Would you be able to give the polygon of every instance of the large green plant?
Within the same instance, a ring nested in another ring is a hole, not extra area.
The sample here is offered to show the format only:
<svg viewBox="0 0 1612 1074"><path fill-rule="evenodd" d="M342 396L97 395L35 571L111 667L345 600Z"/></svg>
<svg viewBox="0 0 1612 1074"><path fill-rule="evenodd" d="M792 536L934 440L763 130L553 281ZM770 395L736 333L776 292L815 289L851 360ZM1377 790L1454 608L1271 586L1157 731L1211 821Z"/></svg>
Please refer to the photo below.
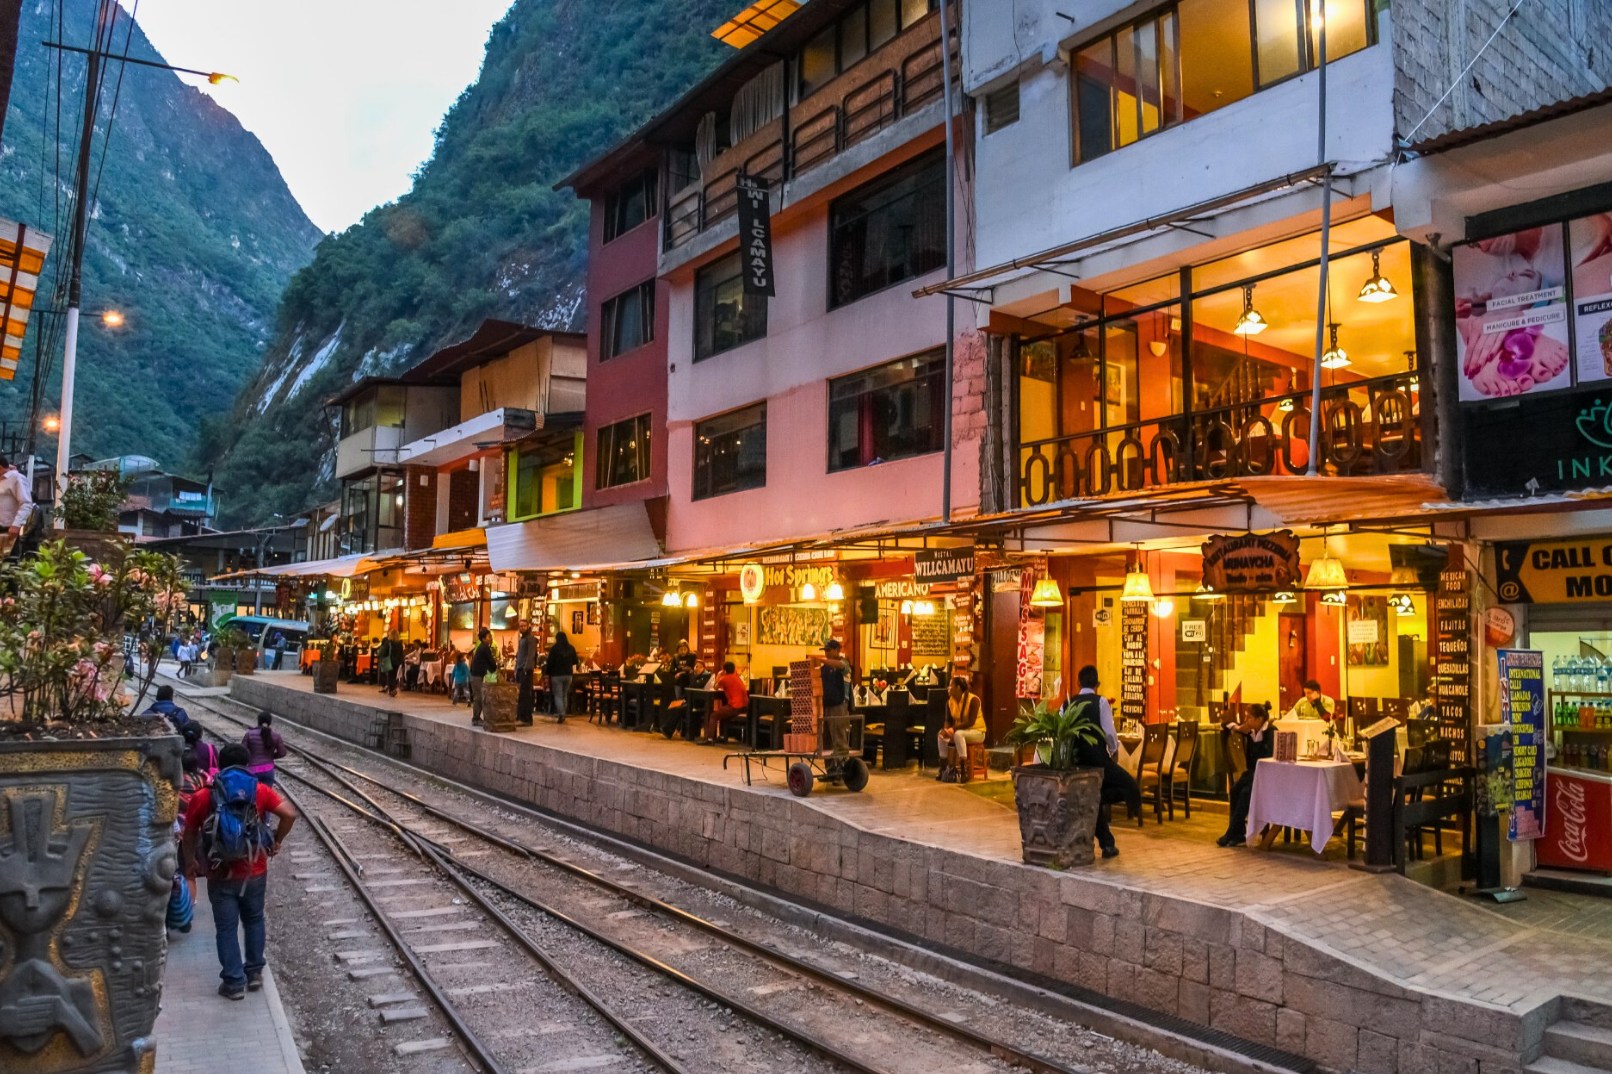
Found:
<svg viewBox="0 0 1612 1074"><path fill-rule="evenodd" d="M1103 738L1098 706L1090 697L1085 699L1073 698L1060 708L1049 707L1044 699L1024 709L1007 733L1006 740L1011 745L1034 745L1042 762L1055 770L1066 771L1079 767L1078 759L1080 747L1100 744Z"/></svg>
<svg viewBox="0 0 1612 1074"><path fill-rule="evenodd" d="M58 722L81 725L114 720L141 704L172 626L185 607L179 562L175 557L129 548L118 550L112 563L100 565L61 541L43 544L37 555L0 566L0 642L0 704L26 727Z"/></svg>
<svg viewBox="0 0 1612 1074"><path fill-rule="evenodd" d="M121 508L127 496L129 481L114 470L95 470L71 475L61 498L61 507L66 527L70 529L110 533L116 531Z"/></svg>

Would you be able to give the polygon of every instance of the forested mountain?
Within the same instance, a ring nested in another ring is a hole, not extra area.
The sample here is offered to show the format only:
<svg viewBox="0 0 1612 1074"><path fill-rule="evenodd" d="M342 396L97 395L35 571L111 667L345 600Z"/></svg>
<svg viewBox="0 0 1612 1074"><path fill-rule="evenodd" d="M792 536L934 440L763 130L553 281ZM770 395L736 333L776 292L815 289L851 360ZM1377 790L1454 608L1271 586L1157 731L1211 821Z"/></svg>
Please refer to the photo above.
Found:
<svg viewBox="0 0 1612 1074"><path fill-rule="evenodd" d="M111 66L95 143L98 184L88 236L84 273L84 318L76 392L75 449L102 456L136 451L177 467L193 457L202 421L230 411L242 386L256 369L271 337L275 306L292 272L308 262L320 234L291 195L270 156L233 116L169 72L129 64L123 73L103 166L105 115L117 77L117 65ZM73 165L85 70L83 55L65 54L59 97L48 39L88 47L94 32L96 0L24 0L16 66L0 155L0 214L56 236L38 308L50 307L54 272L65 267ZM0 384L0 417L16 422L27 418L29 386L35 371L35 339L50 319L41 315L32 322L17 378ZM152 60L162 59L118 7L113 50ZM126 316L123 328L106 329L95 316L114 307ZM46 381L52 408L59 394L59 356Z"/></svg>
<svg viewBox="0 0 1612 1074"><path fill-rule="evenodd" d="M582 328L587 207L551 186L584 161L605 150L692 84L719 59L726 47L709 37L710 30L742 4L733 0L519 0L490 33L480 77L454 104L437 132L434 152L408 194L320 244L314 262L294 277L277 312L276 334L259 372L242 394L231 419L212 428L202 450L222 459L217 479L249 521L275 511L289 514L334 491L329 474L335 436L321 401L361 376L398 372L493 316L558 328Z"/></svg>

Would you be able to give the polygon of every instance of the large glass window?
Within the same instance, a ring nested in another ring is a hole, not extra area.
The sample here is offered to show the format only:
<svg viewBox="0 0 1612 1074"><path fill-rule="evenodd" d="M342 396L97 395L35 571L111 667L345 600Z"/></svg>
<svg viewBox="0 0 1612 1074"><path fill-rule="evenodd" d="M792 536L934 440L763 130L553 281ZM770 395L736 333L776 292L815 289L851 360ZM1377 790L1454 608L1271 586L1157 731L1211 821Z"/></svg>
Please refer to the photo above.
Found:
<svg viewBox="0 0 1612 1074"><path fill-rule="evenodd" d="M895 37L899 30L906 30L936 9L939 0L865 0L844 12L836 24L825 29L804 46L798 56L799 99L803 99Z"/></svg>
<svg viewBox="0 0 1612 1074"><path fill-rule="evenodd" d="M601 359L607 359L626 352L651 341L653 336L655 280L649 280L624 293L605 300L601 308Z"/></svg>
<svg viewBox="0 0 1612 1074"><path fill-rule="evenodd" d="M830 308L841 306L883 288L945 266L945 174L943 156L935 150L833 202L830 214Z"/></svg>
<svg viewBox="0 0 1612 1074"><path fill-rule="evenodd" d="M607 200L604 228L604 241L608 242L652 217L658 212L658 178L655 169L647 169L612 193Z"/></svg>
<svg viewBox="0 0 1612 1074"><path fill-rule="evenodd" d="M695 278L695 362L766 336L767 328L767 299L763 296L744 294L741 255L736 252L701 269Z"/></svg>
<svg viewBox="0 0 1612 1074"><path fill-rule="evenodd" d="M693 499L703 499L746 489L763 487L766 483L766 404L762 403L696 423L695 429Z"/></svg>
<svg viewBox="0 0 1612 1074"><path fill-rule="evenodd" d="M404 425L406 404L406 389L400 385L381 385L343 404L341 436L347 437L375 426L400 427Z"/></svg>
<svg viewBox="0 0 1612 1074"><path fill-rule="evenodd" d="M944 423L944 352L938 351L903 359L829 381L829 471L837 471L938 451L943 447Z"/></svg>
<svg viewBox="0 0 1612 1074"><path fill-rule="evenodd" d="M509 469L510 507L507 520L514 521L579 508L576 454L579 435L565 442L536 445L511 454Z"/></svg>
<svg viewBox="0 0 1612 1074"><path fill-rule="evenodd" d="M1318 52L1314 44L1317 29L1306 0L1191 0L1181 0L1077 49L1072 72L1075 164L1086 162L1161 130L1242 99L1253 92L1314 67ZM1371 39L1370 0L1327 0L1329 62L1366 47Z"/></svg>
<svg viewBox="0 0 1612 1074"><path fill-rule="evenodd" d="M628 484L647 479L651 472L651 415L645 414L599 428L597 436L596 487L602 489Z"/></svg>

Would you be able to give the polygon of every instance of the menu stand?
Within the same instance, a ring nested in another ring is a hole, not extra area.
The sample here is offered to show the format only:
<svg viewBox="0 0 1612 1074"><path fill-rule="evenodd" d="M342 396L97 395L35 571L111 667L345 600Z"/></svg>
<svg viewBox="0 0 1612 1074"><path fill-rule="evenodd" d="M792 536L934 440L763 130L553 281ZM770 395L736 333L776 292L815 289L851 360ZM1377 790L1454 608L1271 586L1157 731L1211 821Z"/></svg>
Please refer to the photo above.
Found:
<svg viewBox="0 0 1612 1074"><path fill-rule="evenodd" d="M1366 844L1364 861L1350 863L1351 868L1374 873L1394 871L1395 836L1393 823L1395 730L1399 724L1391 717L1386 717L1361 731L1361 735L1367 742L1365 791L1366 795Z"/></svg>

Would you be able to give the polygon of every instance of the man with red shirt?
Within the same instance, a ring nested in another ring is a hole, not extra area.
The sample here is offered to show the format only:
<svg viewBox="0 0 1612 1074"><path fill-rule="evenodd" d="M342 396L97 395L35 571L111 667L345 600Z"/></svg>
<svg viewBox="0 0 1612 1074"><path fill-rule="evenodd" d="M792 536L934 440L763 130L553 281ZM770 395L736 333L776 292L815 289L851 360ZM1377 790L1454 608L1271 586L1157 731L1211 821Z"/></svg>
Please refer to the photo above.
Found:
<svg viewBox="0 0 1612 1074"><path fill-rule="evenodd" d="M722 720L746 712L748 705L748 689L744 679L737 674L735 664L730 660L723 664L722 672L715 681L714 688L720 696L712 698L705 724L701 742L708 743L719 739Z"/></svg>
<svg viewBox="0 0 1612 1074"><path fill-rule="evenodd" d="M271 843L264 852L219 866L207 864L207 890L215 921L217 952L221 966L219 994L231 1000L243 1000L247 991L260 990L265 960L266 924L264 910L268 858L277 853L297 818L296 810L271 787L258 782L255 803L260 825L267 826L270 815L280 818ZM192 851L192 860L205 864L207 858L198 850L203 829L214 812L213 799L215 784L194 792L184 818L184 837ZM223 747L219 759L222 770L237 769L243 774L250 758L246 747L238 743ZM244 960L239 929L245 932Z"/></svg>

